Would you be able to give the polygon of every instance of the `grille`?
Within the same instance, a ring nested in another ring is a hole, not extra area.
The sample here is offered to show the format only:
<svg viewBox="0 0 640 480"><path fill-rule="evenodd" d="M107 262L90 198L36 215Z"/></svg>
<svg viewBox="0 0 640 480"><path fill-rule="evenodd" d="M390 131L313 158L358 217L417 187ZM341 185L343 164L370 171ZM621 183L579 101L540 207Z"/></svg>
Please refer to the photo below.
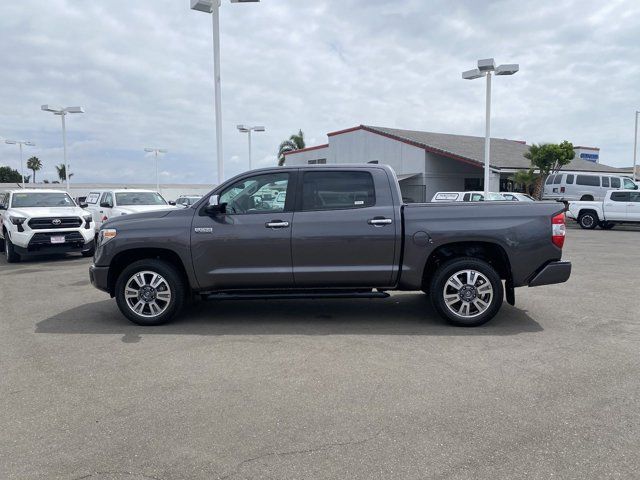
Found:
<svg viewBox="0 0 640 480"><path fill-rule="evenodd" d="M51 233L35 233L29 243L29 248L36 247L46 246L50 247L54 247L58 245L63 245L61 246L72 244L77 242L80 243L84 243L84 239L82 235L78 232L70 232L61 234ZM65 237L65 244L51 244L51 236L62 236L63 234Z"/></svg>
<svg viewBox="0 0 640 480"><path fill-rule="evenodd" d="M34 229L51 229L74 228L80 227L82 223L82 219L78 217L46 217L42 218L34 218L29 220L28 224L30 228ZM54 224L55 220L60 220L60 224Z"/></svg>

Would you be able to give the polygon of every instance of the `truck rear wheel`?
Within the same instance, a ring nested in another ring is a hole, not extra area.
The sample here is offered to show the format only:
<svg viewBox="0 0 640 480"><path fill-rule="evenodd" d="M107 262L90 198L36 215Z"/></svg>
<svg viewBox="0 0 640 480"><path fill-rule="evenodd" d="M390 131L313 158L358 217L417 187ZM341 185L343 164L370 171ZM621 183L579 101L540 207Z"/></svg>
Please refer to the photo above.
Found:
<svg viewBox="0 0 640 480"><path fill-rule="evenodd" d="M599 221L597 214L594 212L589 211L582 213L579 217L578 222L582 229L594 229L598 225Z"/></svg>
<svg viewBox="0 0 640 480"><path fill-rule="evenodd" d="M485 261L468 257L464 257L447 261L438 269L433 277L430 290L431 300L437 312L450 323L457 326L474 327L486 323L496 315L502 305L504 294L503 286L500 277L493 267Z"/></svg>
<svg viewBox="0 0 640 480"><path fill-rule="evenodd" d="M159 325L169 322L180 310L184 302L185 292L185 287L183 278L174 266L167 262L155 259L144 259L135 262L124 269L116 281L115 294L117 303L120 310L127 318L138 325L149 326Z"/></svg>

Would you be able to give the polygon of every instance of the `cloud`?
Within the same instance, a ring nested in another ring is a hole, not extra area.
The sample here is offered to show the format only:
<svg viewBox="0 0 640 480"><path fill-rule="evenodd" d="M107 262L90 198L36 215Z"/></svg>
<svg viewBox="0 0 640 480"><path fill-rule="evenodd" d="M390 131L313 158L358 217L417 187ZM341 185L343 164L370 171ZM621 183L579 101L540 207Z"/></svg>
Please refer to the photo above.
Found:
<svg viewBox="0 0 640 480"><path fill-rule="evenodd" d="M310 144L326 142L326 132L362 123L482 136L484 117L484 82L460 80L460 72L473 67L477 59L494 56L498 62L520 63L521 71L516 76L495 78L491 133L497 137L523 139L530 143L568 139L576 144L600 146L602 160L613 165L631 164L634 110L640 107L637 29L640 23L640 3L632 1L542 0L524 10L522 1L462 2L407 0L340 0L312 2L262 0L261 4L222 4L221 15L224 157L227 178L248 168L246 136L235 131L236 123L264 124L268 131L253 135L254 167L274 165L278 143L302 127ZM49 1L45 12L39 0L1 3L0 24L4 56L0 79L0 136L32 140L38 144L24 153L39 155L45 166L39 178L55 178L55 165L62 162L60 118L40 111L40 104L84 105L87 113L67 117L69 156L75 181L145 181L156 173L153 161L145 155L144 147L166 148L169 152L161 158L163 177L175 182L214 183L216 179L211 28L209 16L189 10L188 0L113 0L106 2ZM0 163L19 166L17 147L1 145Z"/></svg>

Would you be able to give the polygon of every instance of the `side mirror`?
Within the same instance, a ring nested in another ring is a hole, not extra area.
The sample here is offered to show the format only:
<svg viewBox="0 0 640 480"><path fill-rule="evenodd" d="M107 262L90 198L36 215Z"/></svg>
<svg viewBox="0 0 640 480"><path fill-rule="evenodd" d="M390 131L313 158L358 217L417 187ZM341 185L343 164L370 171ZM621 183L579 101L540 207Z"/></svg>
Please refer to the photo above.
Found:
<svg viewBox="0 0 640 480"><path fill-rule="evenodd" d="M7 210L7 209L4 205L0 205L0 210Z"/></svg>
<svg viewBox="0 0 640 480"><path fill-rule="evenodd" d="M79 203L79 207L83 209L87 208L88 206L88 204L86 203Z"/></svg>
<svg viewBox="0 0 640 480"><path fill-rule="evenodd" d="M176 202L174 201L168 201L168 204L174 206L176 205Z"/></svg>
<svg viewBox="0 0 640 480"><path fill-rule="evenodd" d="M226 203L219 203L219 195L215 194L209 197L209 201L207 207L205 207L206 213L210 215L217 215L226 212Z"/></svg>
<svg viewBox="0 0 640 480"><path fill-rule="evenodd" d="M107 202L101 202L100 205L101 208L111 208L113 207L111 203Z"/></svg>

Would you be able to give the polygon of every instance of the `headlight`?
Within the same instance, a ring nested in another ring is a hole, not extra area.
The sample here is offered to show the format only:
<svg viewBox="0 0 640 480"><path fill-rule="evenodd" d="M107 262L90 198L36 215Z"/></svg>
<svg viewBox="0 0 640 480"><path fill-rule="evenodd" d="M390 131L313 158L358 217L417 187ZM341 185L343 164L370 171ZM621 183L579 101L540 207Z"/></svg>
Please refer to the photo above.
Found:
<svg viewBox="0 0 640 480"><path fill-rule="evenodd" d="M102 245L106 243L110 240L116 237L117 233L116 229L102 229L99 231L98 238L98 245Z"/></svg>
<svg viewBox="0 0 640 480"><path fill-rule="evenodd" d="M18 217L10 216L10 221L15 225L19 226L23 224L25 222L26 218L24 217Z"/></svg>

